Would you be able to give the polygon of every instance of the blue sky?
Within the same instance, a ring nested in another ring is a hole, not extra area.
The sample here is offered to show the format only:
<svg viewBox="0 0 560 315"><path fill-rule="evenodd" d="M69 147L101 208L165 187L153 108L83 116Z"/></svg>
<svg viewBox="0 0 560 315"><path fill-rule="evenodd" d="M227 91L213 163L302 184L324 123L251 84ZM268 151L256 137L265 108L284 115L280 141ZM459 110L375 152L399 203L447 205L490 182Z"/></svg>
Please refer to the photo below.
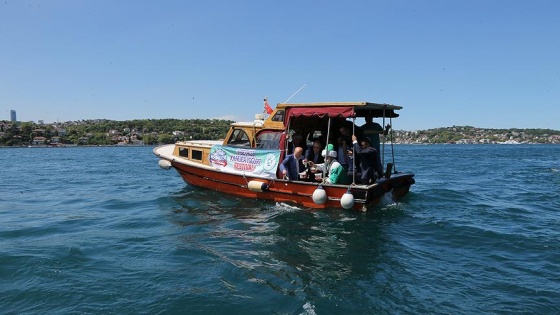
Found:
<svg viewBox="0 0 560 315"><path fill-rule="evenodd" d="M290 102L363 101L389 103L404 106L400 118L394 121L395 129L413 130L462 125L490 128L560 128L560 1L473 0L463 1L434 0L416 1L271 1L265 0L243 1L163 1L73 0L45 1L7 0L0 3L0 119L9 120L9 109L17 110L18 120L47 122L102 118L120 120L155 118L222 118L249 121L262 110L262 99L267 96L272 107L285 100L307 82L306 86Z"/></svg>

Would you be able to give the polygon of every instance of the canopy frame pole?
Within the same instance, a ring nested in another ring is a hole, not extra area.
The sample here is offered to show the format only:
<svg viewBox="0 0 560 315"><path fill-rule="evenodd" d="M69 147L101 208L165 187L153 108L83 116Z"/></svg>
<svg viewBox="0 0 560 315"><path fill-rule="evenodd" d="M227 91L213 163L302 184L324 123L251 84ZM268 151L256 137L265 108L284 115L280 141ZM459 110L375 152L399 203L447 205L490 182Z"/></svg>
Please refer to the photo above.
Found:
<svg viewBox="0 0 560 315"><path fill-rule="evenodd" d="M352 185L355 185L356 166L355 162L356 160L356 152L354 152L353 146L353 142L352 144ZM355 122L356 118L354 116L353 119L352 134L355 135Z"/></svg>
<svg viewBox="0 0 560 315"><path fill-rule="evenodd" d="M393 173L397 173L396 167L395 164L394 144L393 133L393 128L392 117L389 118L390 122L390 127L391 125L390 132L391 148L392 154L393 172Z"/></svg>
<svg viewBox="0 0 560 315"><path fill-rule="evenodd" d="M331 123L331 118L329 115L328 120L327 135L325 151L325 157L324 155L325 164L324 162L325 167L323 167L323 172L322 177L324 182L325 178L327 169L327 167L330 167L330 163L329 165L327 165L326 160L327 157L329 152L328 148L330 135Z"/></svg>
<svg viewBox="0 0 560 315"><path fill-rule="evenodd" d="M383 136L382 146L380 154L380 162L383 168L384 167L385 167L384 161L385 149L385 136L384 132L386 115L386 104L383 108L383 112L382 127L383 129L380 136Z"/></svg>
<svg viewBox="0 0 560 315"><path fill-rule="evenodd" d="M291 117L288 121L287 127L285 131L286 136L285 137L285 147L284 152L285 150L285 155L283 156L287 156L289 151L289 138L291 138L291 135L289 133L290 129Z"/></svg>

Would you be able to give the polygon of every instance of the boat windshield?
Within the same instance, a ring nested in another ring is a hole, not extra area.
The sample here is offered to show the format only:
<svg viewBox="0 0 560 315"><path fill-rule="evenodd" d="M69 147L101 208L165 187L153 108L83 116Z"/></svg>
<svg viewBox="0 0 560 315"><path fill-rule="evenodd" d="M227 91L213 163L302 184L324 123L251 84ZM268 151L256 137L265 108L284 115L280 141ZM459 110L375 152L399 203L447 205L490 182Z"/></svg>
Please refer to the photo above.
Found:
<svg viewBox="0 0 560 315"><path fill-rule="evenodd" d="M245 131L241 129L237 129L233 131L233 133L228 142L229 145L244 146L251 146L251 145L249 137Z"/></svg>
<svg viewBox="0 0 560 315"><path fill-rule="evenodd" d="M266 149L280 149L280 143L282 135L282 131L268 131L267 130L260 132L257 136L257 148Z"/></svg>

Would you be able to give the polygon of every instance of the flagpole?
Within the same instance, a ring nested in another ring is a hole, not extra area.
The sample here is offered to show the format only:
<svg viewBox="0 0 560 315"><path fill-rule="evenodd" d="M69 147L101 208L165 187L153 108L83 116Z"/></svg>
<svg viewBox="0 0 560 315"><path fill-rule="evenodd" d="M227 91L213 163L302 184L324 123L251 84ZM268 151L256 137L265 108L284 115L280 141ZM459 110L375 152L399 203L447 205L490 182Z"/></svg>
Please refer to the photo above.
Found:
<svg viewBox="0 0 560 315"><path fill-rule="evenodd" d="M285 101L283 102L286 103L299 92L309 83L305 83L304 85L293 94Z"/></svg>

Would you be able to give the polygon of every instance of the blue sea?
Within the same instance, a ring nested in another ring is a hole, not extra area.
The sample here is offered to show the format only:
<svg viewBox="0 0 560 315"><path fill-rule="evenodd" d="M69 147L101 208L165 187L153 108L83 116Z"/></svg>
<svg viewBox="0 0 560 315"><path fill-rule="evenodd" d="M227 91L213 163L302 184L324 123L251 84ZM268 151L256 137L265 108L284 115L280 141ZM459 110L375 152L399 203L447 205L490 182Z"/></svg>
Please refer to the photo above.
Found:
<svg viewBox="0 0 560 315"><path fill-rule="evenodd" d="M366 213L337 209L319 211L266 201L239 198L186 185L174 170L160 170L150 147L0 148L0 314L560 314L560 145L395 145L396 170L415 172L416 183L406 197L398 202L386 199Z"/></svg>

